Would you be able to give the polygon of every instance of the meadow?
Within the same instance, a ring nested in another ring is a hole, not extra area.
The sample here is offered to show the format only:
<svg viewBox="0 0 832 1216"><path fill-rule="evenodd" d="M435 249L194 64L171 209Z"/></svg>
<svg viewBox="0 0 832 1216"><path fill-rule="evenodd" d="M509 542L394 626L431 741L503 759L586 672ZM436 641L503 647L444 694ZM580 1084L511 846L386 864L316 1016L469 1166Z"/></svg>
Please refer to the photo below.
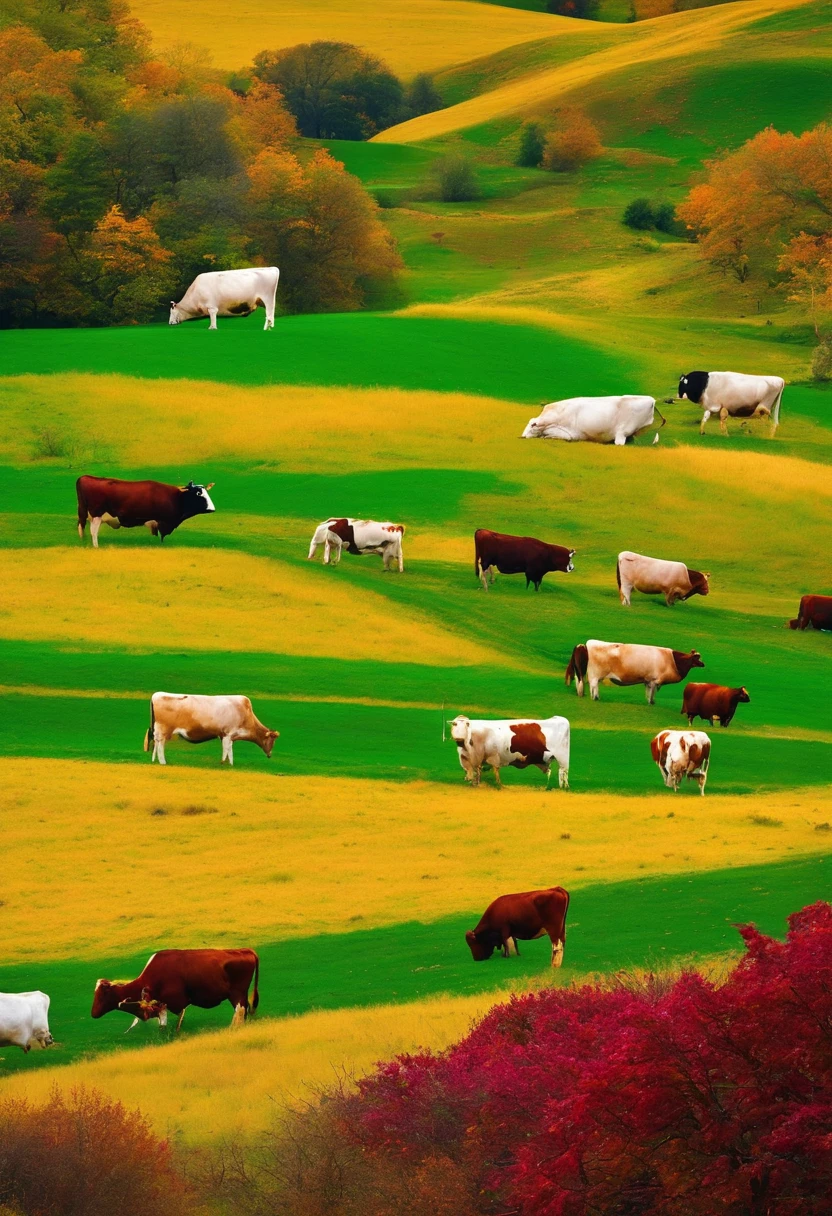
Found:
<svg viewBox="0 0 832 1216"><path fill-rule="evenodd" d="M273 1105L397 1051L447 1044L507 991L595 974L730 959L742 920L782 934L787 913L829 894L832 740L828 711L829 635L785 628L805 591L830 593L832 394L809 381L810 327L780 292L705 271L690 242L622 228L622 206L641 192L678 200L705 157L771 122L811 125L829 106L826 19L794 0L750 0L628 26L570 21L520 9L433 0L379 17L371 5L241 12L233 28L146 0L140 10L160 44L212 37L218 64L238 68L261 47L318 35L350 37L401 69L436 68L457 103L366 143L331 145L350 171L397 203L383 211L406 262L396 306L357 314L281 317L270 334L253 318L207 324L0 332L0 543L4 588L0 609L4 854L0 893L0 990L46 989L57 1046L45 1053L0 1052L0 1092L43 1096L52 1084L92 1083L147 1110L158 1128L192 1139L267 1125ZM602 688L600 703L579 700L562 677L574 644L591 636L699 649L706 679L750 690L729 730L715 729L707 795L664 790L648 744L659 728L681 726L682 685L664 688L649 708L642 689ZM679 374L699 365L776 372L789 379L777 438L759 421L699 435L697 407L661 404L668 425L622 449L519 440L541 402L586 392L674 393ZM235 1037L225 1031L231 1010L190 1011L178 1043L149 1023L125 1038L126 1018L88 1018L94 980L135 975L155 948L207 945L253 945L262 959L260 1019ZM572 723L571 791L548 790L538 770L508 771L505 790L468 788L442 723L461 711L486 716L565 714ZM101 532L99 551L77 537L74 480L83 472L212 483L216 514L188 521L161 545L143 529ZM247 693L262 721L281 732L272 758L239 743L233 771L219 767L219 744L171 743L164 772L142 750L150 693L158 689ZM550 980L545 943L530 942L519 958L473 965L462 938L496 894L556 883L572 891L565 968ZM582 174L553 175L512 165L520 122L563 97L578 99L603 125L605 154ZM548 576L538 594L509 577L483 593L473 573L473 531L484 526L576 547L574 574ZM383 573L379 559L344 557L338 569L305 560L315 524L334 513L403 521L405 574ZM619 604L614 559L624 547L681 559L712 574L711 595L669 609L656 597ZM449 146L475 156L484 191L472 204L443 204L413 193ZM757 72L731 66L742 41Z"/></svg>

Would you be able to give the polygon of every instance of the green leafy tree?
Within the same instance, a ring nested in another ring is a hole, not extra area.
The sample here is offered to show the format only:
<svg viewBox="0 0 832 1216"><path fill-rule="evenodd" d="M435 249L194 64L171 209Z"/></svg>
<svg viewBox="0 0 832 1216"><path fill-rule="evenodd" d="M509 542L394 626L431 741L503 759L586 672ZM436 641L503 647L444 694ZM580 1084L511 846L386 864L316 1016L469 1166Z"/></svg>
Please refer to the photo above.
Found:
<svg viewBox="0 0 832 1216"><path fill-rule="evenodd" d="M516 164L523 167L540 167L545 149L546 135L541 125L536 122L526 122L522 128L520 144Z"/></svg>
<svg viewBox="0 0 832 1216"><path fill-rule="evenodd" d="M479 197L480 189L474 165L468 157L459 153L451 153L441 159L437 166L438 189L441 200L445 202L460 202L471 201Z"/></svg>
<svg viewBox="0 0 832 1216"><path fill-rule="evenodd" d="M654 227L655 217L653 206L648 198L638 198L631 201L625 208L622 219L625 226L637 230L648 230Z"/></svg>
<svg viewBox="0 0 832 1216"><path fill-rule="evenodd" d="M445 108L444 100L436 87L432 76L427 73L419 73L413 79L405 95L405 106L411 115L417 116Z"/></svg>

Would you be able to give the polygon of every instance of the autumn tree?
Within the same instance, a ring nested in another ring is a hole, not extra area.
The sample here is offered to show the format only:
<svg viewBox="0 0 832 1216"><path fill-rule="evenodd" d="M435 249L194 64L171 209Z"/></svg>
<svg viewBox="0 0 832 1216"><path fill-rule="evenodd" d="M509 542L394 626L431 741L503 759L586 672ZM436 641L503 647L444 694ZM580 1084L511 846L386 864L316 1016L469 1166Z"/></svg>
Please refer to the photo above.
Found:
<svg viewBox="0 0 832 1216"><path fill-rule="evenodd" d="M778 262L779 269L788 275L787 288L789 299L803 305L809 314L816 337L820 340L819 318L832 312L832 234L814 237L802 231L790 241Z"/></svg>
<svg viewBox="0 0 832 1216"><path fill-rule="evenodd" d="M557 172L572 171L601 155L602 149L599 131L593 122L579 109L567 108L558 113L556 128L547 135L542 158L542 167Z"/></svg>
<svg viewBox="0 0 832 1216"><path fill-rule="evenodd" d="M88 242L81 252L74 253L65 269L85 317L101 323L150 319L160 300L168 297L175 281L168 265L173 255L163 246L148 219L144 215L129 221L118 206L113 206L96 225Z"/></svg>

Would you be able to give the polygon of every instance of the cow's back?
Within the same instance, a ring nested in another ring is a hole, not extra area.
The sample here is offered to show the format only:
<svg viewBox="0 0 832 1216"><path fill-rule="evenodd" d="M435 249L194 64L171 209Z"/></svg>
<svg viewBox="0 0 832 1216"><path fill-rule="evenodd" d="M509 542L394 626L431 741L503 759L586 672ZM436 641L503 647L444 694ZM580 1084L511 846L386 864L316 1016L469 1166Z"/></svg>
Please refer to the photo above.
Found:
<svg viewBox="0 0 832 1216"><path fill-rule="evenodd" d="M250 698L242 695L224 695L214 696L195 694L173 694L157 691L151 699L155 718L163 725L182 729L197 728L222 734L229 730L246 725L252 712Z"/></svg>

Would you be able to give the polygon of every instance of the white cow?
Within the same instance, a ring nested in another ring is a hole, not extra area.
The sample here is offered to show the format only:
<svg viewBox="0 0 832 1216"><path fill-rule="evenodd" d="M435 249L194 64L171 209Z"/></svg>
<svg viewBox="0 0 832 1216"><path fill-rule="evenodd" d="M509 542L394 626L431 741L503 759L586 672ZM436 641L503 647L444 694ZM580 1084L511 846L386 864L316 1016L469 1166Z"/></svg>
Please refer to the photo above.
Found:
<svg viewBox="0 0 832 1216"><path fill-rule="evenodd" d="M616 574L621 604L630 607L632 590L647 594L663 594L669 607L680 600L684 601L697 594L705 596L709 594L709 573L700 572L688 567L682 562L654 558L629 551L622 551L618 556Z"/></svg>
<svg viewBox="0 0 832 1216"><path fill-rule="evenodd" d="M655 407L655 398L644 395L624 395L601 397L578 397L555 402L544 406L540 415L530 420L523 433L522 438L548 438L569 441L584 441L624 445L637 434L653 425L654 413L658 413L663 425L666 421ZM657 443L659 438L657 430L653 443Z"/></svg>
<svg viewBox="0 0 832 1216"><path fill-rule="evenodd" d="M685 679L692 668L701 668L705 666L700 654L695 650L685 653L668 648L651 645L606 642L590 638L586 643L575 646L565 673L565 682L568 688L575 678L577 695L583 698L585 681L589 683L592 700L599 700L599 684L606 679L619 686L645 685L647 702L652 706L657 690L667 684L677 683Z"/></svg>
<svg viewBox="0 0 832 1216"><path fill-rule="evenodd" d="M165 744L174 734L191 743L200 743L218 738L222 741L222 762L233 766L233 745L235 741L248 741L256 743L269 759L279 732L265 727L254 714L250 698L238 695L197 695L157 692L152 695L150 703L150 726L145 735L144 748L145 752L152 750L151 763L157 759L160 765L166 765Z"/></svg>
<svg viewBox="0 0 832 1216"><path fill-rule="evenodd" d="M312 538L308 554L308 561L313 559L320 544L324 545L324 564L339 564L343 547L351 554L359 555L373 553L382 555L384 570L392 569L392 563L397 563L399 572L404 570L402 546L402 538L405 531L405 525L342 517L338 518L333 517L319 524Z"/></svg>
<svg viewBox="0 0 832 1216"><path fill-rule="evenodd" d="M700 794L704 796L710 759L711 741L708 735L701 731L691 730L684 731L663 730L651 742L652 757L660 769L666 786L677 792L683 779L695 779L699 785Z"/></svg>
<svg viewBox="0 0 832 1216"><path fill-rule="evenodd" d="M678 388L678 397L699 405L704 411L699 433L704 435L705 425L713 413L719 415L721 433L727 435L727 417L770 417L772 421L772 436L779 426L779 412L785 382L781 377L753 375L733 372L711 372L695 371L681 377Z"/></svg>
<svg viewBox="0 0 832 1216"><path fill-rule="evenodd" d="M460 715L450 722L451 736L458 748L460 763L464 771L466 780L476 787L480 784L482 769L486 764L492 768L497 786L502 787L499 770L503 765L523 768L534 765L546 774L548 783L553 759L558 763L559 787L567 790L570 750L570 723L565 717L554 716L546 720L517 719L497 720L471 720L466 716Z"/></svg>
<svg viewBox="0 0 832 1216"><path fill-rule="evenodd" d="M264 331L274 327L275 302L280 270L276 267L253 267L243 269L206 272L197 275L180 302L171 301L169 324L174 325L184 321L210 317L209 329L216 330L218 316L229 317L250 315L260 304L265 308L266 316Z"/></svg>
<svg viewBox="0 0 832 1216"><path fill-rule="evenodd" d="M45 1049L54 1043L48 1026L49 996L40 990L14 994L0 993L0 1046L18 1046L26 1053L36 1044Z"/></svg>

